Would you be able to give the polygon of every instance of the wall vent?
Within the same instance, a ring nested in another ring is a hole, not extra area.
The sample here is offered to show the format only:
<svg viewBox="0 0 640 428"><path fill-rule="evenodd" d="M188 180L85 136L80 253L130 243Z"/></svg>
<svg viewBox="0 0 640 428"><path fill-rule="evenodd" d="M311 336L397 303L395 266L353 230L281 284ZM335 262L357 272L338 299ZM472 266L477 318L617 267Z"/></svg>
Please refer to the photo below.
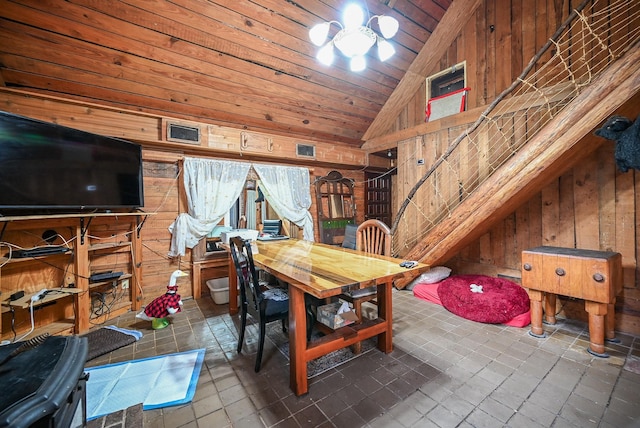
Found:
<svg viewBox="0 0 640 428"><path fill-rule="evenodd" d="M189 126L182 124L173 123L167 122L167 140L169 141L186 143L193 144L200 144L200 130L199 126Z"/></svg>
<svg viewBox="0 0 640 428"><path fill-rule="evenodd" d="M298 143L297 145L296 143L296 152L297 156L301 157L312 158L316 158L315 147L314 145L302 144Z"/></svg>

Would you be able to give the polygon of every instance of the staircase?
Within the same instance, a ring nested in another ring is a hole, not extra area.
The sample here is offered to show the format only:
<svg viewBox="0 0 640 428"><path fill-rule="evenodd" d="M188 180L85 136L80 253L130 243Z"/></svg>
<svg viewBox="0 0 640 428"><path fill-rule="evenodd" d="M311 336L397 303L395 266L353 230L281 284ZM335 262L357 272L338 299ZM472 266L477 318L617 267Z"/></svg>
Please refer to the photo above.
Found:
<svg viewBox="0 0 640 428"><path fill-rule="evenodd" d="M407 195L392 226L394 255L435 265L446 261L480 237L550 183L603 144L614 144L592 134L614 112L632 117L637 115L640 102L640 33L637 29L638 11L623 0L615 0L609 3L586 0L575 10L534 57L517 80L498 97L463 134L454 140ZM422 136L423 145L438 137Z"/></svg>
<svg viewBox="0 0 640 428"><path fill-rule="evenodd" d="M502 219L585 156L591 153L607 140L594 136L593 131L616 110L625 105L631 109L640 104L640 44L636 44L626 55L614 63L529 141L520 148L518 152L475 189L473 193L461 202L449 216L436 224L404 258L414 260L420 260L432 265L442 263L485 233L498 221Z"/></svg>

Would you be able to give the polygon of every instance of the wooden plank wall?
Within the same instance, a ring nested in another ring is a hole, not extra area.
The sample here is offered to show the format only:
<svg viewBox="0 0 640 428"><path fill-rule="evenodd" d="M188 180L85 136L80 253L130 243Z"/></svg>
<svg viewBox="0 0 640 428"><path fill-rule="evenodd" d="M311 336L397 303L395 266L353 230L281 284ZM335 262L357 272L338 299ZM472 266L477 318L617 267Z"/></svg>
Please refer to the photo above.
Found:
<svg viewBox="0 0 640 428"><path fill-rule="evenodd" d="M144 211L155 214L147 219L141 231L143 251L142 258L143 296L143 305L165 292L171 273L178 268L190 273L190 252L186 257L176 258L168 257L171 239L169 227L177 217L184 202L180 203L184 193L180 189L180 154L171 154L149 150L143 150L143 169L145 200ZM179 293L183 298L192 296L191 283L190 278L182 277L178 279Z"/></svg>
<svg viewBox="0 0 640 428"><path fill-rule="evenodd" d="M471 88L467 98L467 110L485 106L491 102L518 77L528 63L567 17L572 9L581 4L584 0L484 0L474 16L470 18L462 32L440 60L437 69L428 71L428 76L444 70L463 61L467 62L467 86ZM388 132L392 133L425 123L426 98L424 84L407 103L406 107L398 117L394 128ZM606 1L600 0L596 4L596 9L605 9ZM551 50L543 55L539 63L543 64L551 55ZM612 42L614 48L626 44L624 39ZM636 2L629 2L629 8L639 8L640 4ZM575 55L574 64L581 61L580 55Z"/></svg>
<svg viewBox="0 0 640 428"><path fill-rule="evenodd" d="M488 105L517 77L535 54L546 42L548 38L568 15L568 11L582 1L563 0L560 5L557 0L485 0L440 61L438 69L431 70L429 76L463 61L467 61L467 86L471 88L467 98L467 110ZM424 84L399 116L393 132L424 123L426 99Z"/></svg>
<svg viewBox="0 0 640 428"><path fill-rule="evenodd" d="M274 149L263 154L258 147L249 147L246 154L242 154L240 149L241 131L198 123L204 129L212 128L212 136L200 146L165 142L163 136L167 118L93 105L11 90L0 89L0 100L3 110L88 131L133 140L143 145L144 211L155 214L148 217L141 230L142 246L142 278L139 285L143 304L164 293L171 273L178 268L191 273L191 251L183 257L168 258L171 236L168 229L179 213L186 212L186 203L180 175L181 161L184 156L224 159L239 161L259 161L308 167L310 171L312 206L310 210L317 225L314 179L337 169L343 176L354 179L358 222L364 221L364 173L362 165L366 160L366 155L356 149L327 143L315 143L317 156L316 160L305 161L295 156L295 140L273 135ZM184 299L193 296L190 276L178 279L179 292ZM315 236L319 240L316 227Z"/></svg>
<svg viewBox="0 0 640 428"><path fill-rule="evenodd" d="M494 226L491 230L445 264L458 273L473 273L507 277L520 281L520 255L523 250L541 245L614 251L621 253L623 262L623 290L617 301L616 329L635 334L640 333L640 266L637 258L640 251L640 173L632 170L624 174L618 171L613 160L614 144L605 144L575 167L560 176L527 202ZM561 305L567 305L566 310L573 316L586 320L586 314L581 303L576 304L568 300L562 300Z"/></svg>
<svg viewBox="0 0 640 428"><path fill-rule="evenodd" d="M581 163L555 179L527 202L493 226L491 230L446 263L454 272L499 275L520 280L520 251L539 245L546 245L618 251L623 254L624 288L617 305L616 329L635 334L640 334L640 268L637 260L640 248L640 171L632 171L623 174L616 170L613 154L613 143L605 143L594 153L586 157ZM471 88L468 100L468 110L481 110L512 82L579 1L530 0L486 0L441 60L440 70L466 60L468 84ZM429 134L402 140L398 143L398 174L394 184L398 195L396 209L404 197L430 165L459 133L461 123L471 122L467 112L464 119L454 117L443 119L440 130ZM425 95L423 86L398 117L394 132L404 136L403 131L423 124ZM586 318L582 304L562 301L563 308L571 317ZM635 118L640 112L640 106L627 107L626 113ZM414 202L429 212L429 200L416 198ZM418 158L425 158L425 166L415 165ZM421 227L417 221L412 227Z"/></svg>

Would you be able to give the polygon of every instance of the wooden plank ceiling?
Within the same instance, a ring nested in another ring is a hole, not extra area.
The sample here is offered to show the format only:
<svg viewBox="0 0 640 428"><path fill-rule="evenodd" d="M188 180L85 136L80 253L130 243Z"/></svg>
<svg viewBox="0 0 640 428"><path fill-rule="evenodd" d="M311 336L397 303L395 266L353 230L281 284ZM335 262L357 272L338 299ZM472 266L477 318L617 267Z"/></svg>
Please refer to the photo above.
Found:
<svg viewBox="0 0 640 428"><path fill-rule="evenodd" d="M374 48L367 56L368 70L359 73L349 72L347 59L338 55L332 67L321 66L315 59L317 49L308 39L308 29L322 21L340 20L346 1L321 0L126 0L116 1L94 0L2 0L0 10L0 77L5 86L171 117L296 137L361 146L363 136L442 18L453 0L368 0L369 16L387 14L400 21L400 30L392 40L397 53L385 63L379 62Z"/></svg>

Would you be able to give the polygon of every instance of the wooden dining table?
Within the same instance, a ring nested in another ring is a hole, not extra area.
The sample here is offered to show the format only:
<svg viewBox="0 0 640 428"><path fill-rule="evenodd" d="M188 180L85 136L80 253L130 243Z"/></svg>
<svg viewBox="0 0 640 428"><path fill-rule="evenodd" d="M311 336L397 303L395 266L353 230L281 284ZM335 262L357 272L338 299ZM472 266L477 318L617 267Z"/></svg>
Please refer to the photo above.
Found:
<svg viewBox="0 0 640 428"><path fill-rule="evenodd" d="M392 286L395 279L409 280L428 270L429 266L421 263L411 268L400 267L401 259L376 255L325 244L293 239L278 241L257 241L257 254L254 250L254 263L260 268L289 284L289 335L290 357L290 385L294 393L299 396L308 393L307 362L334 351L377 335L377 347L384 353L392 352ZM370 287L377 286L378 317L372 320L366 319L358 323L339 328L317 340L307 341L306 311L304 294L308 293L320 299L333 297L345 292ZM231 262L229 279L230 287L230 313L237 313L237 278Z"/></svg>

